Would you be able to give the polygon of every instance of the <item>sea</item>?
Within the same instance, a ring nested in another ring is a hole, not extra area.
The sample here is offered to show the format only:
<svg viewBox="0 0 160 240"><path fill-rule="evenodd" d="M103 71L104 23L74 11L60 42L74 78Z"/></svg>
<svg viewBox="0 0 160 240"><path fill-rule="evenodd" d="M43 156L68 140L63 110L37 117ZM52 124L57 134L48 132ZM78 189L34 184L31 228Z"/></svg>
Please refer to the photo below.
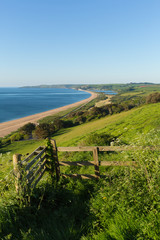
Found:
<svg viewBox="0 0 160 240"><path fill-rule="evenodd" d="M70 104L83 100L90 97L91 95L92 94L86 92L73 89L59 88L0 88L0 123L21 118L27 116L42 112L49 110L54 109Z"/></svg>

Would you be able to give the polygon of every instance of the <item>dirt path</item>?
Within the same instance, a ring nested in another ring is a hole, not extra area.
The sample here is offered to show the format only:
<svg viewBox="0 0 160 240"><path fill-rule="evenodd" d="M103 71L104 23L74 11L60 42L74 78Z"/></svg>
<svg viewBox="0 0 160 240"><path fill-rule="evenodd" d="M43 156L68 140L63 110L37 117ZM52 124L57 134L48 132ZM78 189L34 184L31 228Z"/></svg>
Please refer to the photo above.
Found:
<svg viewBox="0 0 160 240"><path fill-rule="evenodd" d="M0 137L3 137L11 133L12 132L17 130L17 129L30 122L35 123L40 119L51 115L56 114L62 111L69 110L67 109L72 108L80 105L86 103L90 102L92 100L97 97L97 93L92 92L88 91L85 91L91 94L91 98L90 96L89 98L72 104L62 107L51 110L36 114L32 115L22 118L6 122L2 123L0 123Z"/></svg>

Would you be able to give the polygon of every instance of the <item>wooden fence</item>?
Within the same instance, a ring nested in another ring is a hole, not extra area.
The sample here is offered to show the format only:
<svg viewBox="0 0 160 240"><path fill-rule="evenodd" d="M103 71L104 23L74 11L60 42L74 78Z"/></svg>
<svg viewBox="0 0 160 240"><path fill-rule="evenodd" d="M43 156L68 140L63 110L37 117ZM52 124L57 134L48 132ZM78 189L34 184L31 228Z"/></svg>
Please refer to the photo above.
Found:
<svg viewBox="0 0 160 240"><path fill-rule="evenodd" d="M25 159L22 162L21 159L22 154L14 154L13 157L13 167L15 178L15 184L16 190L18 193L21 189L22 187L22 185L24 189L26 185L27 186L29 186L30 188L34 188L40 180L44 174L46 170L46 160L47 162L46 153L46 147L42 147L40 146ZM23 186L24 185L25 183L25 186Z"/></svg>
<svg viewBox="0 0 160 240"><path fill-rule="evenodd" d="M57 147L57 160L58 158L58 152L93 152L93 161L76 161L72 162L68 161L58 161L58 163L59 167L68 166L93 166L95 174L63 174L63 173L59 175L65 177L70 177L86 179L97 178L104 177L104 174L103 176L101 175L100 174L99 166L126 166L133 167L137 166L136 162L134 161L99 161L98 154L100 152L118 152L130 150L133 150L133 147L127 147L107 146L98 146L94 147L88 146L84 146L86 147ZM55 144L55 143L56 142L52 143Z"/></svg>
<svg viewBox="0 0 160 240"><path fill-rule="evenodd" d="M137 163L134 161L99 161L98 156L99 152L116 152L142 150L148 149L149 150L159 150L159 148L146 147L144 148L140 147L124 146L98 146L92 147L94 146L76 147L57 147L55 140L51 140L53 147L53 155L55 167L55 171L58 182L60 176L66 177L70 177L88 179L93 179L91 178L97 179L101 177L99 166L117 166L136 167ZM47 160L46 147L38 147L35 151L28 156L25 160L21 161L21 155L16 153L13 157L13 162L15 178L15 182L17 193L21 185L22 178L26 178L26 184L31 187L34 188L40 180L44 174L47 168L46 167ZM93 161L59 161L58 152L93 152ZM95 174L66 174L60 173L60 168L64 166L93 166Z"/></svg>

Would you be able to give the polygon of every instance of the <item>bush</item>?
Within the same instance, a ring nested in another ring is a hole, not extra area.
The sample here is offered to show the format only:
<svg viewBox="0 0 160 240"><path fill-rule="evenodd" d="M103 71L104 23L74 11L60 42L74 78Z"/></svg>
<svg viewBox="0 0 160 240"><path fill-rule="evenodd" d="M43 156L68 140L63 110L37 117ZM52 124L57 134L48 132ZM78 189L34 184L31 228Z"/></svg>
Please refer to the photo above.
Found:
<svg viewBox="0 0 160 240"><path fill-rule="evenodd" d="M11 143L11 142L10 138L5 138L1 140L2 144L2 145L6 145Z"/></svg>
<svg viewBox="0 0 160 240"><path fill-rule="evenodd" d="M23 140L24 138L24 134L20 132L16 132L18 133L14 133L13 136L12 134L10 138L11 142Z"/></svg>
<svg viewBox="0 0 160 240"><path fill-rule="evenodd" d="M83 111L79 111L75 113L75 116L80 116L84 114L84 112Z"/></svg>
<svg viewBox="0 0 160 240"><path fill-rule="evenodd" d="M51 136L55 131L54 125L52 124L44 123L40 123L42 124L39 124L36 128L34 132L34 136L40 139L44 139Z"/></svg>
<svg viewBox="0 0 160 240"><path fill-rule="evenodd" d="M95 107L91 108L91 110L89 112L90 115L92 115L96 116L101 115L102 112L101 109L102 108Z"/></svg>
<svg viewBox="0 0 160 240"><path fill-rule="evenodd" d="M68 118L72 118L77 114L75 112L71 112L67 115Z"/></svg>
<svg viewBox="0 0 160 240"><path fill-rule="evenodd" d="M111 143L115 138L112 136L108 134L102 134L95 133L91 134L82 141L81 144L82 145L91 146L89 145L97 146L101 146L110 145L110 141Z"/></svg>
<svg viewBox="0 0 160 240"><path fill-rule="evenodd" d="M72 121L73 120L66 120L62 122L64 123L63 124L64 128L67 128L75 126L74 125Z"/></svg>
<svg viewBox="0 0 160 240"><path fill-rule="evenodd" d="M156 103L160 102L160 93L156 92L157 93L153 93L146 97L146 101L147 105L149 103Z"/></svg>
<svg viewBox="0 0 160 240"><path fill-rule="evenodd" d="M26 134L24 136L23 134L23 139L26 140L30 139L30 135Z"/></svg>
<svg viewBox="0 0 160 240"><path fill-rule="evenodd" d="M33 123L28 123L24 125L24 126L20 128L20 132L21 130L24 134L31 135L33 130L35 130L36 125Z"/></svg>
<svg viewBox="0 0 160 240"><path fill-rule="evenodd" d="M59 129L63 128L64 125L63 120L62 120L58 118L56 118L53 123L54 127L55 125L55 130L59 130Z"/></svg>
<svg viewBox="0 0 160 240"><path fill-rule="evenodd" d="M76 117L75 124L76 125L82 124L86 121L86 117L80 116L77 118Z"/></svg>

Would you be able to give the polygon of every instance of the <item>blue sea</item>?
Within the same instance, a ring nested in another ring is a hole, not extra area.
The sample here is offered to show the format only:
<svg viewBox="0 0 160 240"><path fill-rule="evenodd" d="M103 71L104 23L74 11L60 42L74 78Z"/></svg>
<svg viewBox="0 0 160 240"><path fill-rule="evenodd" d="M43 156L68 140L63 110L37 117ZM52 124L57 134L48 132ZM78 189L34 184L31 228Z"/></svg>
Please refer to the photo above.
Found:
<svg viewBox="0 0 160 240"><path fill-rule="evenodd" d="M91 95L89 93L72 89L47 88L0 88L0 123L20 118L34 114L57 108L70 104L83 100L90 97Z"/></svg>

